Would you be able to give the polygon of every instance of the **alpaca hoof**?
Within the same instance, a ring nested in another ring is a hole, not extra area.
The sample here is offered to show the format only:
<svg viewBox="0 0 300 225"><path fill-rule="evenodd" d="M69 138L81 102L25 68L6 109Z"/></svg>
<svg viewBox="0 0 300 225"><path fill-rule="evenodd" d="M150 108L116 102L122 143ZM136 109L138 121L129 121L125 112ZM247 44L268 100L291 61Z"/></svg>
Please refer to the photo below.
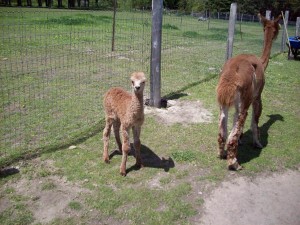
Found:
<svg viewBox="0 0 300 225"><path fill-rule="evenodd" d="M104 158L103 161L108 164L110 164L110 160L108 158Z"/></svg>
<svg viewBox="0 0 300 225"><path fill-rule="evenodd" d="M121 166L120 171L120 175L125 177L126 175L126 167L124 168L125 167L122 168Z"/></svg>
<svg viewBox="0 0 300 225"><path fill-rule="evenodd" d="M230 165L228 166L228 170L234 171L238 171L243 169L243 167L237 163L237 166L236 164Z"/></svg>
<svg viewBox="0 0 300 225"><path fill-rule="evenodd" d="M236 158L232 160L231 159L232 163L231 161L228 166L228 170L236 171L241 170L244 168L240 165L239 164Z"/></svg>
<svg viewBox="0 0 300 225"><path fill-rule="evenodd" d="M127 175L126 172L120 172L121 176L125 177Z"/></svg>

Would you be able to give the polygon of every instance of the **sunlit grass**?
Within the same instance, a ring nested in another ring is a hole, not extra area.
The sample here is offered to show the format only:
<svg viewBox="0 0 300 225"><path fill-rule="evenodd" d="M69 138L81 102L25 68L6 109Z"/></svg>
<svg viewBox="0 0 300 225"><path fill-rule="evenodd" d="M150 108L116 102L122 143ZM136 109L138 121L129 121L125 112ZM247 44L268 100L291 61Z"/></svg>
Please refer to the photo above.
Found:
<svg viewBox="0 0 300 225"><path fill-rule="evenodd" d="M81 216L77 217L53 219L50 224L86 224L93 223L95 218L117 224L120 220L127 224L187 224L190 218L198 213L204 199L199 192L203 192L211 185L215 185L231 174L227 170L226 161L217 159L218 109L215 92L219 72L224 62L226 45L226 22L213 20L208 24L189 17L164 16L162 48L162 95L167 98L188 101L201 101L204 107L210 111L213 117L211 123L187 125L178 124L168 125L157 121L154 116L146 115L141 135L142 155L157 161L156 165L150 164L139 170L131 169L126 178L119 175L121 155L114 156L109 165L102 161L102 137L103 121L102 94L111 86L121 86L129 90L130 85L128 77L133 70L144 70L149 78L150 40L151 19L149 14L119 12L116 36L116 51L111 53L111 12L84 12L53 11L45 22L39 13L25 13L24 18L29 25L23 30L18 30L14 33L12 27L6 27L7 32L0 34L6 37L24 34L23 45L20 41L0 43L1 71L1 120L1 158L0 165L21 165L21 174L1 178L0 186L23 179L46 179L56 174L89 190L81 196L83 201L72 200L68 204L68 208ZM251 110L244 129L244 144L239 147L238 158L245 169L237 173L241 175L256 175L263 172L279 171L299 166L300 158L300 101L299 61L288 61L285 53L271 57L266 73L266 82L263 94L263 111L260 119L261 137L264 148L260 150L253 148L250 128ZM36 222L27 205L31 201L30 197L21 195L12 187L1 189L0 200L8 198L11 204L0 213L1 224L28 224ZM249 23L242 26L242 38L238 30L234 45L234 55L242 53L254 53L259 55L262 47L262 27L258 24ZM23 164L21 158L34 156L42 155L42 160L52 160L54 169L36 165L29 160ZM56 191L56 184L51 181L42 184L40 188L46 191ZM28 63L38 59L36 64L28 67L21 63L26 52L30 53ZM132 168L136 160L131 154L128 158L127 168ZM12 16L5 19L8 24L18 23L19 19ZM111 137L110 151L116 149L115 140ZM280 40L276 40L274 51L278 50ZM7 68L7 60L12 65L12 69ZM38 44L47 40L49 45ZM149 92L149 79L145 93ZM77 147L69 150L71 144ZM132 19L130 24L125 18ZM36 32L34 38L31 32Z"/></svg>

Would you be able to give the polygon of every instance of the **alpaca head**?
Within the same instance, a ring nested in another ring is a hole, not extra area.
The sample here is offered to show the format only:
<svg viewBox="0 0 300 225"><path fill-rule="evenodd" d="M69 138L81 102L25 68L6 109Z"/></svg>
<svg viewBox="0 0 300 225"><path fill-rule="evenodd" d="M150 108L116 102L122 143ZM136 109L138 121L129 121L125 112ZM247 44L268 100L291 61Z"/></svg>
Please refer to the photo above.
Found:
<svg viewBox="0 0 300 225"><path fill-rule="evenodd" d="M258 14L258 16L260 19L263 25L264 32L272 36L272 40L276 39L277 36L280 28L279 20L283 17L280 14L276 19L272 20L269 20L265 18L265 17L260 14Z"/></svg>
<svg viewBox="0 0 300 225"><path fill-rule="evenodd" d="M135 72L131 75L131 79L132 87L135 93L142 93L144 89L146 78L145 79L145 74L142 72Z"/></svg>

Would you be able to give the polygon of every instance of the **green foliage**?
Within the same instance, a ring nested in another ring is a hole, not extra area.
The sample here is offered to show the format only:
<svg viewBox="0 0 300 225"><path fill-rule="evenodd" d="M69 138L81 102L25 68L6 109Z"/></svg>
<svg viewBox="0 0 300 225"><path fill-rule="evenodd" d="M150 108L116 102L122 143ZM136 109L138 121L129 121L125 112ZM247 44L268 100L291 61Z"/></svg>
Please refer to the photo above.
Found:
<svg viewBox="0 0 300 225"><path fill-rule="evenodd" d="M193 31L187 31L183 33L183 35L184 37L193 38L199 37L199 34L197 32Z"/></svg>
<svg viewBox="0 0 300 225"><path fill-rule="evenodd" d="M194 11L195 12L200 12L205 10L205 5L206 1L204 0L179 0L179 4L178 2L179 8L181 10L189 13Z"/></svg>
<svg viewBox="0 0 300 225"><path fill-rule="evenodd" d="M91 21L90 21L86 18L75 18L64 16L65 17L57 18L52 18L46 21L46 23L51 24L55 24L72 25L82 25L90 23L94 23Z"/></svg>
<svg viewBox="0 0 300 225"><path fill-rule="evenodd" d="M8 194L10 194L15 193L15 189L11 188L7 188L6 190L5 188L5 193Z"/></svg>
<svg viewBox="0 0 300 225"><path fill-rule="evenodd" d="M297 13L299 17L300 7L300 1L294 0L290 1L272 0L238 0L234 2L236 2L238 6L238 12L243 13L255 15L259 12L265 14L265 10L271 10L273 16L279 15L281 11L289 10L291 19L295 20ZM188 13L195 12L199 12L203 11L208 10L212 12L230 12L230 6L232 2L231 0L208 0L210 1L202 0L179 0L178 3L179 9Z"/></svg>
<svg viewBox="0 0 300 225"><path fill-rule="evenodd" d="M273 16L279 15L281 11L290 10L290 19L295 20L298 15L299 17L300 7L300 1L296 0L283 1L281 0L238 0L235 1L238 5L239 12L244 13L255 15L259 12L263 13L267 10L271 10ZM206 10L213 12L229 12L232 1L228 0L163 0L163 7L168 9L175 10L180 10L186 13L197 12L202 12ZM125 10L140 9L144 9L148 10L151 9L152 0L118 0L117 5L118 9ZM114 1L108 0L97 0L93 1L90 1L88 5L82 5L81 3L81 8L97 9L106 10L111 10L113 7ZM70 2L70 8L77 8L79 7L76 0L62 0L62 6L59 6L58 1L53 1L52 8L68 8ZM26 7L28 2L31 2L31 6L36 7L38 6L38 1L28 1L21 4ZM11 6L17 6L17 0L11 0ZM46 7L45 3L42 3L42 7Z"/></svg>
<svg viewBox="0 0 300 225"><path fill-rule="evenodd" d="M179 0L164 0L163 3L164 7L168 9L178 9Z"/></svg>
<svg viewBox="0 0 300 225"><path fill-rule="evenodd" d="M163 26L161 26L165 29L168 29L179 30L179 28L177 26L169 24L168 22L167 24L163 24Z"/></svg>
<svg viewBox="0 0 300 225"><path fill-rule="evenodd" d="M39 176L42 177L46 177L50 175L51 175L51 171L50 170L46 168L42 168L42 169L38 171Z"/></svg>
<svg viewBox="0 0 300 225"><path fill-rule="evenodd" d="M77 14L74 16L64 16L52 18L50 18L46 20L42 19L43 20L37 20L36 22L39 24L58 25L65 25L70 26L83 25L87 26L88 25L92 25L100 22L103 23L110 23L112 19L112 17L108 16L97 16L90 14Z"/></svg>
<svg viewBox="0 0 300 225"><path fill-rule="evenodd" d="M82 206L80 202L76 201L72 201L68 204L70 208L74 210L78 210L82 209Z"/></svg>
<svg viewBox="0 0 300 225"><path fill-rule="evenodd" d="M21 225L30 224L34 221L33 216L28 207L21 204L17 204L4 210L0 212L0 220L2 225Z"/></svg>
<svg viewBox="0 0 300 225"><path fill-rule="evenodd" d="M150 9L152 1L150 0L122 0L118 1L118 8L125 10L138 9Z"/></svg>
<svg viewBox="0 0 300 225"><path fill-rule="evenodd" d="M2 194L4 193L0 193L0 200L1 204L3 204L3 200L6 198L10 200L8 204L0 211L0 217L1 225L23 225L32 223L34 221L32 213L29 209L28 205L24 204L28 199L29 198L22 195L16 194L14 189L8 188L4 190L5 195Z"/></svg>
<svg viewBox="0 0 300 225"><path fill-rule="evenodd" d="M195 161L197 157L196 155L197 153L193 151L185 150L187 151L177 151L172 153L172 157L173 157L175 161L182 162L191 162Z"/></svg>

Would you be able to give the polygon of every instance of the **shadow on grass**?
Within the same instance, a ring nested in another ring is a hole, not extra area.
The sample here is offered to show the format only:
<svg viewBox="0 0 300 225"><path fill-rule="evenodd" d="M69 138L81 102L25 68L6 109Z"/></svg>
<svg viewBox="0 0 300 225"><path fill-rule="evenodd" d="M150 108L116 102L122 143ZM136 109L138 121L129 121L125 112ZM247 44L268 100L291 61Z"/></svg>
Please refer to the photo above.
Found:
<svg viewBox="0 0 300 225"><path fill-rule="evenodd" d="M142 145L141 148L141 154L143 167L147 167L152 168L162 169L166 172L168 172L170 169L175 167L175 164L172 158L165 159L164 157L161 158L152 151L151 149L144 145ZM112 152L109 157L110 159L117 155L122 155L122 153L120 151L116 150ZM126 171L127 174L135 170L139 170L140 168L134 165L129 168ZM131 144L131 149L129 153L129 156L131 156L135 157L135 151L132 145Z"/></svg>
<svg viewBox="0 0 300 225"><path fill-rule="evenodd" d="M10 165L19 161L24 160L28 160L36 158L40 156L44 153L48 153L53 152L67 148L72 145L77 145L81 143L94 136L103 130L104 126L104 119L102 119L96 124L76 134L57 143L52 144L42 147L28 151L25 151L13 156L2 159L0 163L0 168L4 169Z"/></svg>
<svg viewBox="0 0 300 225"><path fill-rule="evenodd" d="M13 168L8 168L0 169L0 178L4 178L18 173L20 172L19 169L12 167Z"/></svg>
<svg viewBox="0 0 300 225"><path fill-rule="evenodd" d="M261 153L262 149L254 148L252 145L252 132L253 131L249 130L243 134L242 142L245 144L240 145L238 149L238 159L241 164L246 163L250 161L255 158L259 157ZM280 121L284 121L284 117L279 114L271 114L273 115L268 115L269 119L269 120L260 127L260 137L261 143L263 146L263 148L267 146L268 144L268 136L269 138L268 132L270 128L275 122ZM251 142L251 145L247 144Z"/></svg>
<svg viewBox="0 0 300 225"><path fill-rule="evenodd" d="M197 81L196 81L185 86L180 89L170 93L162 97L165 99L173 100L174 99L178 99L182 97L187 96L187 94L183 92L186 91L188 89L198 85L202 83L208 82L209 81L213 79L219 75L218 73L214 73L216 74L211 74L205 78L201 80Z"/></svg>

